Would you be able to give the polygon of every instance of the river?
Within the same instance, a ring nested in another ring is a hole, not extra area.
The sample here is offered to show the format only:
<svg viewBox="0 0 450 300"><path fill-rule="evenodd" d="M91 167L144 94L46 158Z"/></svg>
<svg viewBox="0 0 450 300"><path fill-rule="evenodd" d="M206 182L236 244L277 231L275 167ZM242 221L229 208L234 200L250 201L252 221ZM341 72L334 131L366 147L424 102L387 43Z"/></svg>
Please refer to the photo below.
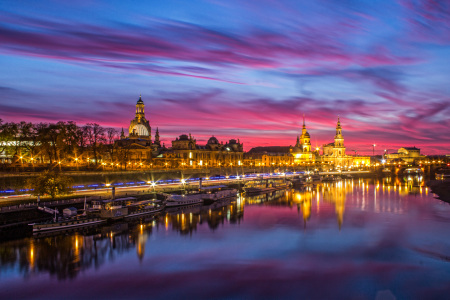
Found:
<svg viewBox="0 0 450 300"><path fill-rule="evenodd" d="M440 299L446 299L450 294L450 205L434 198L420 177L373 179L350 179L311 186L300 190L286 190L253 197L239 196L235 199L208 206L196 206L146 219L71 232L38 237L26 237L0 242L0 299L182 299Z"/></svg>

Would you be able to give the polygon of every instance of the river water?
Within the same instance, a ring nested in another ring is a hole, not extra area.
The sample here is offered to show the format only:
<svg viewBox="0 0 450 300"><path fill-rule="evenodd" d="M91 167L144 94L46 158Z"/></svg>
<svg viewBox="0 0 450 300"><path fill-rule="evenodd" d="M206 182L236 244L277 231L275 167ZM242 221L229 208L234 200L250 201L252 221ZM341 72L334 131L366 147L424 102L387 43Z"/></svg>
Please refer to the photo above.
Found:
<svg viewBox="0 0 450 300"><path fill-rule="evenodd" d="M0 299L240 299L448 299L450 292L450 205L434 198L424 185L420 177L378 180L358 179L326 183L300 190L278 191L270 194L251 197L243 196L209 206L196 206L177 211L167 212L157 217L72 232L0 242Z"/></svg>

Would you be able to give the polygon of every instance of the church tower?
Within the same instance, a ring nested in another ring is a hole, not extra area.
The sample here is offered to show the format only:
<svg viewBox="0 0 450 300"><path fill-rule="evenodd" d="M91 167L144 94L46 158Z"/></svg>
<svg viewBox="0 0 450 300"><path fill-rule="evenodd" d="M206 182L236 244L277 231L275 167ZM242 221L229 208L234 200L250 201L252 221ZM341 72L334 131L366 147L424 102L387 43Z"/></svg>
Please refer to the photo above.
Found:
<svg viewBox="0 0 450 300"><path fill-rule="evenodd" d="M144 103L141 98L141 94L138 101L137 100L136 109L136 116L135 114L136 119L141 120L143 118L145 119L144 107L145 107Z"/></svg>
<svg viewBox="0 0 450 300"><path fill-rule="evenodd" d="M139 99L136 104L136 109L135 118L130 122L129 131L129 138L135 138L149 140L151 141L151 128L148 120L146 120L145 115L144 108L145 106L140 94Z"/></svg>
<svg viewBox="0 0 450 300"><path fill-rule="evenodd" d="M160 147L161 147L160 138L158 126L156 130L154 144L159 146Z"/></svg>
<svg viewBox="0 0 450 300"><path fill-rule="evenodd" d="M305 118L303 114L303 122L302 133L300 137L300 146L303 152L311 152L310 134L307 131L305 123Z"/></svg>
<svg viewBox="0 0 450 300"><path fill-rule="evenodd" d="M344 138L342 134L342 128L341 126L339 116L338 119L336 129L336 134L334 140L335 141L334 144L333 154L336 158L337 157L345 156L345 150L346 148L344 146Z"/></svg>
<svg viewBox="0 0 450 300"><path fill-rule="evenodd" d="M303 123L301 135L297 137L295 148L292 149L292 154L293 154L295 158L294 160L296 163L309 161L308 162L315 160L314 159L312 151L311 153L311 148L310 135L307 130L306 128L305 121L305 117L303 114Z"/></svg>

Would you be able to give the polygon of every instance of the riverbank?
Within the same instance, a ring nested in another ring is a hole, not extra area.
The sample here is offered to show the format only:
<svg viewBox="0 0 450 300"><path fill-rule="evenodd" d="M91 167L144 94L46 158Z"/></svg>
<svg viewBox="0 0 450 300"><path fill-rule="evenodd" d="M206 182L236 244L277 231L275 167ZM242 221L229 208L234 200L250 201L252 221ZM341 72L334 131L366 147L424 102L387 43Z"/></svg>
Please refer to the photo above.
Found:
<svg viewBox="0 0 450 300"><path fill-rule="evenodd" d="M429 186L432 193L436 194L438 196L437 198L448 203L450 203L450 180L446 179L448 180L431 180L427 182L427 186Z"/></svg>

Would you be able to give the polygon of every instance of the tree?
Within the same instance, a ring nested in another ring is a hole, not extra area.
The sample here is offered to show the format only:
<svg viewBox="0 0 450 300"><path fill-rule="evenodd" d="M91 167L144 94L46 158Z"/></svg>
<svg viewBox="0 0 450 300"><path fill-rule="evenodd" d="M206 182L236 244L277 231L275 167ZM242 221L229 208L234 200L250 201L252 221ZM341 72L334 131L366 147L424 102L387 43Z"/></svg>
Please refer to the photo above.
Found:
<svg viewBox="0 0 450 300"><path fill-rule="evenodd" d="M106 151L108 152L109 156L110 159L113 160L117 147L117 143L116 145L115 140L117 140L118 136L118 132L116 129L112 128L108 128L106 129L107 133L107 140L108 144L106 147Z"/></svg>
<svg viewBox="0 0 450 300"><path fill-rule="evenodd" d="M87 125L83 127L84 132L85 131L89 145L92 151L94 157L95 163L95 165L98 165L98 155L102 148L103 144L106 140L105 133L105 129L98 124L94 123L88 123Z"/></svg>
<svg viewBox="0 0 450 300"><path fill-rule="evenodd" d="M0 153L3 153L2 152L7 155L16 155L17 153L17 146L18 144L16 140L16 136L18 135L18 126L16 123L10 122L12 123L0 123Z"/></svg>
<svg viewBox="0 0 450 300"><path fill-rule="evenodd" d="M73 185L73 179L70 177L61 175L53 171L45 171L38 176L27 180L27 188L33 189L31 193L36 196L40 195L44 195L49 194L53 200L57 195L69 194L73 192L72 183Z"/></svg>

